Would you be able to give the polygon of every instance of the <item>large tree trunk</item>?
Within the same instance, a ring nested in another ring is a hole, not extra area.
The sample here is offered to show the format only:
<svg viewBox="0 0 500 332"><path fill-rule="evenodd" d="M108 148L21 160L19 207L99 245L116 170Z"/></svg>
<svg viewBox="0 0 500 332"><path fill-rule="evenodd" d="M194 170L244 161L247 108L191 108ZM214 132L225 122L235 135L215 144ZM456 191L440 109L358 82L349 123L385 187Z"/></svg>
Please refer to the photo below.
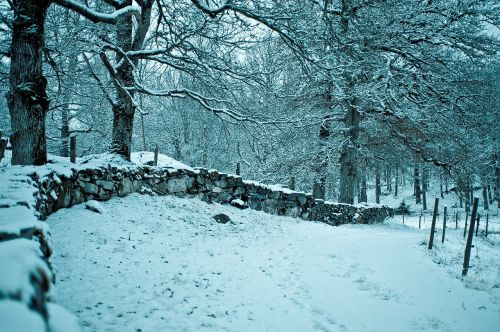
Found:
<svg viewBox="0 0 500 332"><path fill-rule="evenodd" d="M339 202L343 203L354 204L354 188L357 176L357 158L360 116L358 109L358 101L354 93L354 79L349 71L344 72L345 91L346 98L343 103L343 107L346 112L344 120L345 129L344 134L346 138L342 146L340 158L340 171ZM352 49L348 41L349 23L352 7L351 0L342 0L341 5L341 31L342 35L345 39L344 52L349 58L353 58L357 55Z"/></svg>
<svg viewBox="0 0 500 332"><path fill-rule="evenodd" d="M12 33L10 76L9 84L10 90L7 95L7 99L11 120L12 164L31 165L39 165L47 163L47 153L45 131L45 122L49 101L45 91L47 83L42 70L42 57L44 42L44 22L50 1L42 0L33 1L27 0L14 0L13 3L16 9Z"/></svg>
<svg viewBox="0 0 500 332"><path fill-rule="evenodd" d="M133 102L133 93L125 89L134 86L133 67L131 63L125 60L119 67L116 73L116 78L119 84L115 84L116 88L116 101L113 107L114 121L113 120L112 142L110 152L118 154L130 160L132 141L133 126L135 110L135 106ZM131 51L133 48L132 36L133 38L133 28L132 17L128 16L119 19L116 26L116 30L117 46L125 52ZM120 63L124 56L117 52L116 59L116 63ZM128 0L123 2L123 6L131 5L132 1Z"/></svg>
<svg viewBox="0 0 500 332"><path fill-rule="evenodd" d="M134 117L134 112L125 106L115 105L113 108L113 120L112 143L110 150L110 152L118 154L124 157L128 160L130 160Z"/></svg>
<svg viewBox="0 0 500 332"><path fill-rule="evenodd" d="M342 147L340 158L340 183L339 202L343 203L354 204L354 188L357 176L357 156L359 131L360 115L355 106L354 107L355 100L352 100L347 107L348 108L345 120L346 139Z"/></svg>
<svg viewBox="0 0 500 332"><path fill-rule="evenodd" d="M127 89L135 86L133 74L134 66L138 65L137 57L131 62L123 58L121 52L116 52L116 64L118 64L116 71L115 84L116 90L116 101L112 111L114 115L112 141L110 152L118 154L130 160L134 117L136 106L134 102L134 95L132 91ZM116 35L117 45L122 52L136 51L142 49L145 38L150 25L151 9L154 2L150 0L140 2L142 8L140 20L136 21L137 24L135 30L132 16L128 16L119 18L116 25ZM116 9L122 8L132 5L132 0L123 0Z"/></svg>

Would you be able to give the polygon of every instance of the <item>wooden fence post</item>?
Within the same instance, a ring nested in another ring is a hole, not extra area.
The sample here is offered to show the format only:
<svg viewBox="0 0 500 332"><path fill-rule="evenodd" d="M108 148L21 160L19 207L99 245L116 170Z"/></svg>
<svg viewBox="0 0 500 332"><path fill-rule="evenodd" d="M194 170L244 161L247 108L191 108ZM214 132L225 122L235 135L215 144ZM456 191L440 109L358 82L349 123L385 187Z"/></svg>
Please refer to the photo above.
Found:
<svg viewBox="0 0 500 332"><path fill-rule="evenodd" d="M473 206L471 218L467 240L464 256L464 261L463 265L462 276L466 276L469 268L470 256L471 249L474 232L475 221L476 217L479 199L476 197L474 197L473 204Z"/></svg>
<svg viewBox="0 0 500 332"><path fill-rule="evenodd" d="M70 136L70 162L72 163L76 163L76 136Z"/></svg>
<svg viewBox="0 0 500 332"><path fill-rule="evenodd" d="M237 162L236 167L236 175L240 176L241 174L241 167L240 162Z"/></svg>
<svg viewBox="0 0 500 332"><path fill-rule="evenodd" d="M435 200L431 227L430 236L429 242L428 249L432 249L433 245L434 234L435 230L436 219L438 212L439 198L436 197Z"/></svg>
<svg viewBox="0 0 500 332"><path fill-rule="evenodd" d="M154 157L153 166L158 166L158 159L159 149L157 144L156 144L154 152Z"/></svg>
<svg viewBox="0 0 500 332"><path fill-rule="evenodd" d="M458 211L455 211L455 220L456 230L458 227Z"/></svg>
<svg viewBox="0 0 500 332"><path fill-rule="evenodd" d="M295 177L293 175L290 179L289 184L289 189L293 190L297 190L296 189Z"/></svg>
<svg viewBox="0 0 500 332"><path fill-rule="evenodd" d="M442 243L444 243L445 237L446 227L447 211L447 206L445 206L444 209L443 221L442 238Z"/></svg>
<svg viewBox="0 0 500 332"><path fill-rule="evenodd" d="M419 218L419 229L421 229L421 221L422 215L420 215Z"/></svg>

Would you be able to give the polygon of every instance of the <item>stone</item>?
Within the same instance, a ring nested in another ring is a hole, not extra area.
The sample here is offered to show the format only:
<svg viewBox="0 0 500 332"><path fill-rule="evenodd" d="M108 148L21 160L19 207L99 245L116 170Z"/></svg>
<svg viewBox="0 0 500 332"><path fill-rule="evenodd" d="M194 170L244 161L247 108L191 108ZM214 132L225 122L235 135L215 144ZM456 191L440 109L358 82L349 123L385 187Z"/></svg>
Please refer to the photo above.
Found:
<svg viewBox="0 0 500 332"><path fill-rule="evenodd" d="M245 187L241 186L240 187L236 187L236 189L234 189L234 193L232 194L237 195L241 195L245 193Z"/></svg>
<svg viewBox="0 0 500 332"><path fill-rule="evenodd" d="M211 218L215 219L216 222L221 224L225 224L231 221L230 217L225 214L221 214L223 213L215 215Z"/></svg>
<svg viewBox="0 0 500 332"><path fill-rule="evenodd" d="M170 193L174 193L185 192L187 189L187 185L185 179L181 178L176 178L174 179L170 179L167 183L167 191Z"/></svg>
<svg viewBox="0 0 500 332"><path fill-rule="evenodd" d="M248 205L243 200L239 199L232 199L230 203L231 205L240 209L244 209L248 208Z"/></svg>
<svg viewBox="0 0 500 332"><path fill-rule="evenodd" d="M99 190L99 188L96 184L89 182L85 182L84 188L84 192L88 194L92 194L93 195L98 194Z"/></svg>
<svg viewBox="0 0 500 332"><path fill-rule="evenodd" d="M96 185L100 186L106 190L113 190L115 183L112 181L100 180L96 180Z"/></svg>

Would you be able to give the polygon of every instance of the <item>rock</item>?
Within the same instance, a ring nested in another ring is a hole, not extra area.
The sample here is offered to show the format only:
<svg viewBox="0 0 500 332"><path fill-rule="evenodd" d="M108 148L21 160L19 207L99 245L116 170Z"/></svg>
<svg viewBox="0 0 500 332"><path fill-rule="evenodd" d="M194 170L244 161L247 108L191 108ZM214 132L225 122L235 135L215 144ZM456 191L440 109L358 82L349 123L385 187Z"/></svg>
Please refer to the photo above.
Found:
<svg viewBox="0 0 500 332"><path fill-rule="evenodd" d="M212 218L218 223L225 224L231 221L231 219L226 215L221 213L221 214L214 215Z"/></svg>
<svg viewBox="0 0 500 332"><path fill-rule="evenodd" d="M90 200L85 203L86 210L87 209L93 212L102 214L105 210L102 205L98 202L94 200Z"/></svg>
<svg viewBox="0 0 500 332"><path fill-rule="evenodd" d="M113 190L114 186L115 185L113 181L99 180L97 180L96 183L96 185L100 186L105 189L108 190Z"/></svg>
<svg viewBox="0 0 500 332"><path fill-rule="evenodd" d="M245 209L249 207L248 206L243 200L239 199L234 199L229 203L233 206L241 209Z"/></svg>
<svg viewBox="0 0 500 332"><path fill-rule="evenodd" d="M89 182L85 182L84 188L84 192L88 194L98 194L99 190L99 187L95 184Z"/></svg>

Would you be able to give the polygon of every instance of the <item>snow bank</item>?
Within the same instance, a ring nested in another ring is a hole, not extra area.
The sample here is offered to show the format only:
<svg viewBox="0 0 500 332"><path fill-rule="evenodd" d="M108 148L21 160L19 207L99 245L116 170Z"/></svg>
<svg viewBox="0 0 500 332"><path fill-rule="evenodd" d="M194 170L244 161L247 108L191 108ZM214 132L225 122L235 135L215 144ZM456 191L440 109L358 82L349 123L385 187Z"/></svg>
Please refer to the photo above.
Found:
<svg viewBox="0 0 500 332"><path fill-rule="evenodd" d="M178 169L186 169L194 172L195 169L166 155L162 154L158 154L158 166L163 167L168 167ZM148 165L152 166L154 159L154 152L144 151L140 151L136 152L131 152L131 158L132 162L139 165Z"/></svg>
<svg viewBox="0 0 500 332"><path fill-rule="evenodd" d="M0 300L0 332L46 332L45 322L41 316L35 311L31 310L26 306L18 301L8 300Z"/></svg>

